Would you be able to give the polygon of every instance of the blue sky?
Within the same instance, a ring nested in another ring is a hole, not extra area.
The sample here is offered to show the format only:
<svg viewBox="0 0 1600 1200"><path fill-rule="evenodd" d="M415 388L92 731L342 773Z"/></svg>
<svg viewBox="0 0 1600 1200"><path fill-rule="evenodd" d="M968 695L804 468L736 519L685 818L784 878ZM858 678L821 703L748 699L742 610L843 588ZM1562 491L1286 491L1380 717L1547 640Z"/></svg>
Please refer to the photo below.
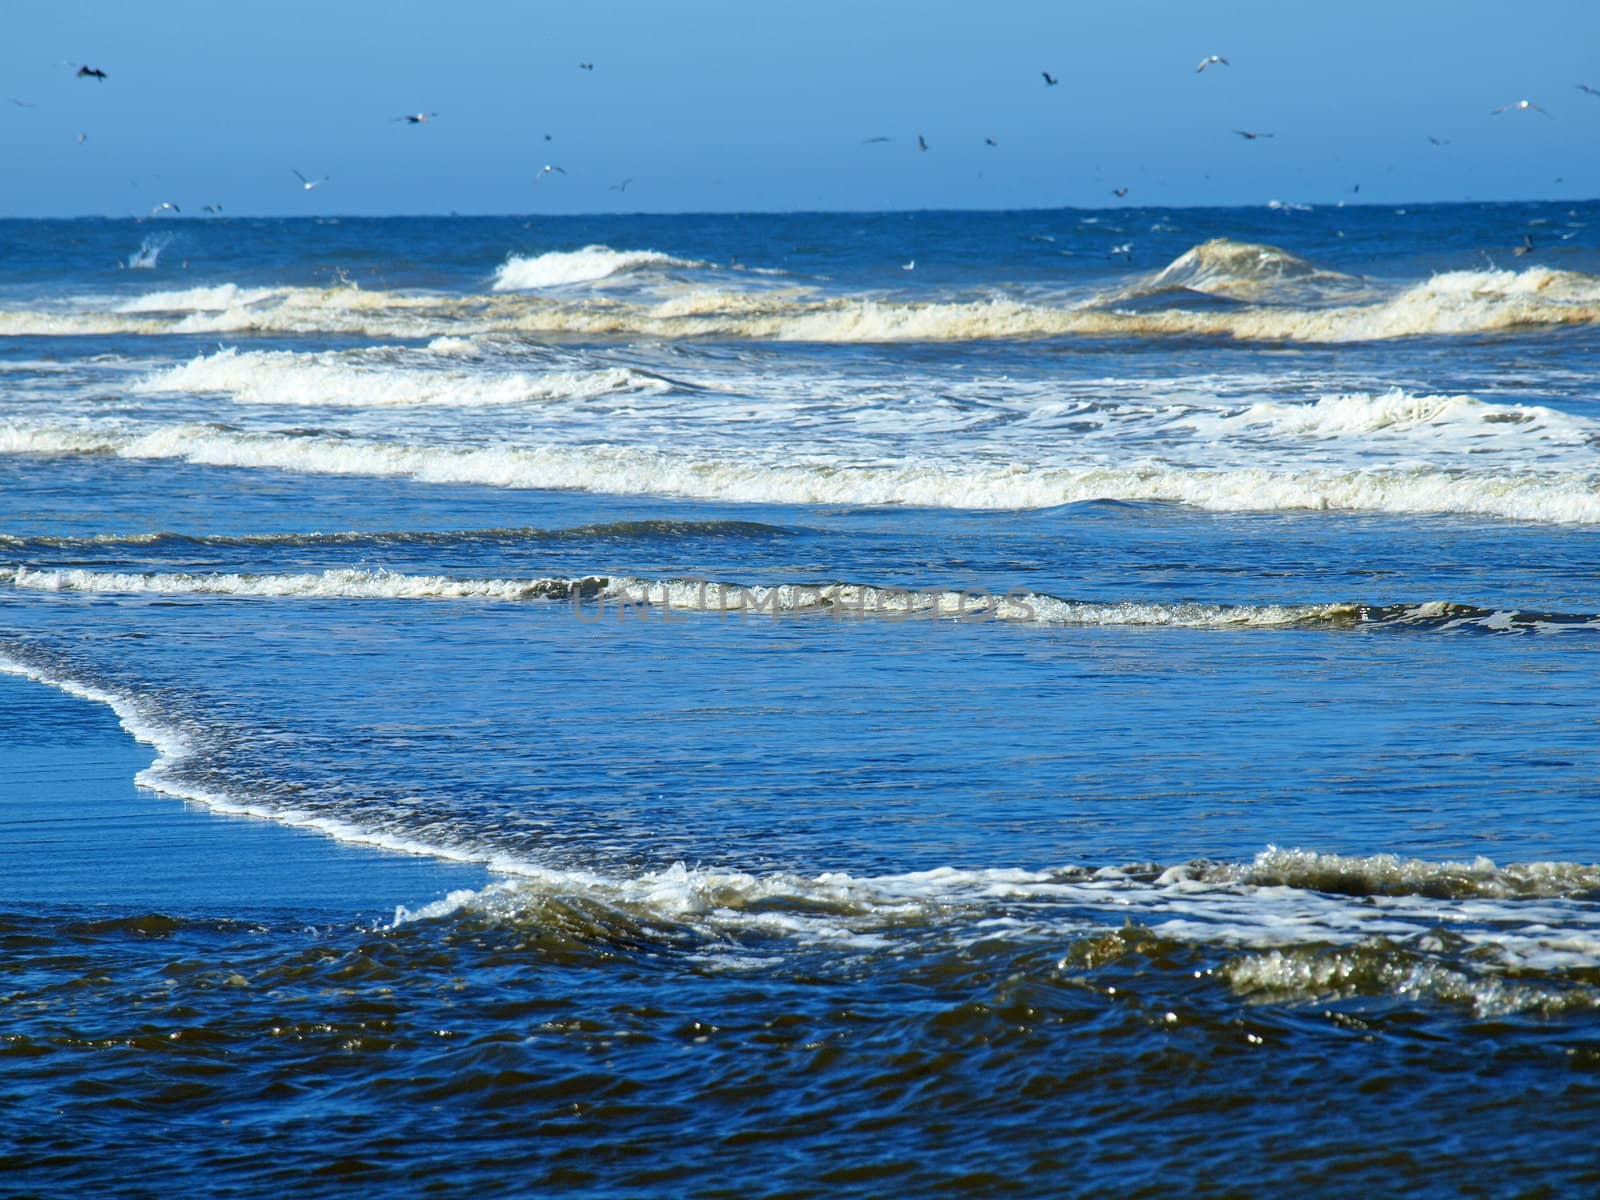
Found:
<svg viewBox="0 0 1600 1200"><path fill-rule="evenodd" d="M164 0L154 4L6 0L0 56L0 216L141 215L165 200L193 214L214 203L230 214L551 213L1102 206L1594 197L1600 194L1600 102L1576 85L1600 86L1600 1L1552 0L1521 10L1501 0L1345 0L1341 2L1160 0L994 0L988 3L882 0L531 3ZM67 61L104 69L107 80L77 79ZM1527 98L1551 113L1490 111ZM418 110L439 113L424 126L392 120ZM1213 53L1231 61L1197 74L1196 63ZM291 171L330 182L305 192ZM1247 142L1236 128L1275 134Z"/></svg>

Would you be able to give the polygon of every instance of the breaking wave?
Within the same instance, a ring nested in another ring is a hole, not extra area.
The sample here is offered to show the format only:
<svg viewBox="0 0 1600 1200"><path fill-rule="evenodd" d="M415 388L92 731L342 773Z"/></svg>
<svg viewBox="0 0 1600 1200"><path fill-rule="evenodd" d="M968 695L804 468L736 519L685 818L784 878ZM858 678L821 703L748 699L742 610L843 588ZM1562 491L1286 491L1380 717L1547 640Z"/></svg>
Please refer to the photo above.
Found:
<svg viewBox="0 0 1600 1200"><path fill-rule="evenodd" d="M343 568L287 574L114 572L75 568L38 569L21 566L0 571L0 584L28 591L371 600L499 601L566 600L595 603L585 619L598 619L609 606L624 617L629 610L666 616L678 612L776 618L820 614L844 619L995 621L1057 627L1135 626L1196 629L1383 628L1528 634L1600 629L1600 615L1524 612L1445 602L1378 606L1347 603L1250 605L1137 600L1085 602L1016 588L1002 595L974 588L883 586L845 582L746 584L696 578L646 578L622 575L505 579L403 574L395 571Z"/></svg>
<svg viewBox="0 0 1600 1200"><path fill-rule="evenodd" d="M701 262L680 259L653 251L618 251L602 245L590 245L575 251L553 251L529 257L512 256L495 272L492 284L493 291L532 290L576 283L593 282L620 274L651 268L671 267L688 268L706 266Z"/></svg>
<svg viewBox="0 0 1600 1200"><path fill-rule="evenodd" d="M242 352L229 348L155 374L132 385L134 394L177 392L221 392L242 403L360 407L423 406L475 407L594 397L627 391L667 391L671 385L658 377L623 368L576 372L486 374L482 372L398 369L392 366L366 366L334 351L309 356L287 351Z"/></svg>
<svg viewBox="0 0 1600 1200"><path fill-rule="evenodd" d="M614 251L602 246L510 260L499 269L489 295L461 296L366 290L356 287L227 290L233 285L152 294L123 304L119 311L0 310L0 334L342 333L381 337L460 338L489 334L643 335L668 339L703 338L850 343L1008 339L1083 336L1131 337L1203 336L1248 341L1330 343L1489 333L1520 328L1600 324L1600 277L1546 268L1447 272L1378 298L1365 281L1323 270L1278 248L1219 240L1191 249L1158 274L1098 298L1063 307L1002 296L978 300L903 301L871 296L818 297L802 289L749 290L706 288L659 300L529 294L565 283L602 279L650 267L706 265L645 251ZM1194 308L1135 305L1129 301L1165 292L1223 296L1235 303Z"/></svg>
<svg viewBox="0 0 1600 1200"><path fill-rule="evenodd" d="M1129 286L1124 295L1154 294L1181 289L1245 300L1314 300L1367 291L1368 284L1356 277L1323 269L1306 260L1278 247L1216 238L1189 249L1158 273Z"/></svg>
<svg viewBox="0 0 1600 1200"><path fill-rule="evenodd" d="M672 495L750 503L892 505L984 510L1042 508L1095 500L1170 502L1219 511L1343 510L1406 514L1459 513L1535 522L1600 524L1600 488L1593 473L1471 472L1424 466L1375 469L1178 468L1154 462L1126 467L1051 467L1014 464L777 465L614 446L453 448L311 435L242 433L202 424L181 424L143 432L95 423L40 425L18 422L0 426L0 453L75 454L174 459L203 465L281 469L316 474L405 476L426 482L590 491L632 495Z"/></svg>

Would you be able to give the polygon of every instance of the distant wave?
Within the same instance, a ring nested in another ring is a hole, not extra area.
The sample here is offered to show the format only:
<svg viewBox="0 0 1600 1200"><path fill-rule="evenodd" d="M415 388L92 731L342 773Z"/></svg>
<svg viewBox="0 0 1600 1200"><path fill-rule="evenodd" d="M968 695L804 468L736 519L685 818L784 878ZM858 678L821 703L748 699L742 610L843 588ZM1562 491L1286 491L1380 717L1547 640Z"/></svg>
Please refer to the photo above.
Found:
<svg viewBox="0 0 1600 1200"><path fill-rule="evenodd" d="M227 294L227 286L160 293L124 302L119 311L0 310L0 335L66 336L84 334L338 333L379 337L453 339L443 347L458 354L469 347L462 339L488 334L643 335L667 339L710 338L849 343L1007 339L1082 336L1131 337L1205 336L1246 341L1328 343L1476 334L1525 328L1600 324L1600 277L1543 268L1446 272L1392 294L1376 297L1366 282L1326 271L1273 247L1224 242L1196 246L1155 275L1076 305L1059 306L1012 299L904 301L872 296L819 297L805 289L745 290L710 287L659 300L537 294L537 290L589 273L595 279L649 265L697 265L650 252L619 252L601 248L508 261L500 276L526 283L494 283L494 295L466 296L375 291L353 287L256 289ZM1143 302L1162 293L1227 296L1231 303L1166 307Z"/></svg>
<svg viewBox="0 0 1600 1200"><path fill-rule="evenodd" d="M221 311L235 306L255 304L282 295L282 289L260 288L246 289L230 283L222 285L153 292L119 303L113 310L120 313L177 313Z"/></svg>
<svg viewBox="0 0 1600 1200"><path fill-rule="evenodd" d="M1187 250L1162 270L1127 288L1124 294L1156 293L1178 288L1248 300L1273 299L1279 300L1324 298L1369 290L1367 283L1356 277L1319 268L1309 261L1275 246L1216 238Z"/></svg>
<svg viewBox="0 0 1600 1200"><path fill-rule="evenodd" d="M285 351L242 352L229 348L152 375L132 385L134 394L174 392L222 392L242 403L361 407L422 406L478 407L564 399L583 399L626 391L667 391L672 385L658 377L624 368L536 374L402 369L389 365L368 365L336 352L308 355Z"/></svg>
<svg viewBox="0 0 1600 1200"><path fill-rule="evenodd" d="M553 251L529 257L510 257L494 274L492 285L493 291L530 290L599 280L615 275L647 268L670 267L704 267L705 263L680 259L653 251L618 251L602 245L590 245L575 251Z"/></svg>
<svg viewBox="0 0 1600 1200"><path fill-rule="evenodd" d="M601 614L605 609L733 615L739 618L825 615L841 619L994 621L1056 627L1127 626L1201 629L1382 628L1526 635L1600 629L1600 615L1524 612L1445 602L1375 606L1346 602L1251 605L1139 600L1081 601L1020 589L998 595L975 589L913 588L839 582L746 585L724 581L604 575L503 579L404 574L395 571L343 568L297 573L195 573L99 571L81 568L21 568L0 569L0 584L27 591L370 600L500 601L560 600L595 601Z"/></svg>
<svg viewBox="0 0 1600 1200"><path fill-rule="evenodd" d="M928 463L893 465L774 465L616 446L454 448L307 435L242 433L200 424L173 425L150 431L124 430L106 423L38 424L16 422L0 426L0 453L113 454L131 458L168 458L209 465L282 469L317 474L405 476L428 482L686 496L744 503L894 505L978 509L1026 509L1105 499L1171 502L1220 511L1336 510L1400 513L1462 513L1538 522L1600 524L1600 483L1593 472L1463 471L1420 466L1373 469L1239 467L1187 469L1152 462L1126 467L1055 467L1006 464L963 466Z"/></svg>

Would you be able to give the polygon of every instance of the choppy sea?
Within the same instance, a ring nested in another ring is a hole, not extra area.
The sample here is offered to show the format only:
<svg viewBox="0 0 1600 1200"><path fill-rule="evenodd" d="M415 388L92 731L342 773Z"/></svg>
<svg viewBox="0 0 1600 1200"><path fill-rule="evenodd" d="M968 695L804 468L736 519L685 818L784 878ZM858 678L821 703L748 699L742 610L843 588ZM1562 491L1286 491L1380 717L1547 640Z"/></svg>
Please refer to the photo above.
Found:
<svg viewBox="0 0 1600 1200"><path fill-rule="evenodd" d="M379 853L479 864L489 883L352 913L308 879L266 903L130 905L84 884L23 902L0 882L0 1162L19 1194L707 1195L1582 1195L1600 1191L1600 669L1600 203L1506 205L570 218L0 222L0 655L9 697L66 695L119 721L148 763L136 783L165 800L302 828ZM28 700L0 708L0 755L30 738Z"/></svg>

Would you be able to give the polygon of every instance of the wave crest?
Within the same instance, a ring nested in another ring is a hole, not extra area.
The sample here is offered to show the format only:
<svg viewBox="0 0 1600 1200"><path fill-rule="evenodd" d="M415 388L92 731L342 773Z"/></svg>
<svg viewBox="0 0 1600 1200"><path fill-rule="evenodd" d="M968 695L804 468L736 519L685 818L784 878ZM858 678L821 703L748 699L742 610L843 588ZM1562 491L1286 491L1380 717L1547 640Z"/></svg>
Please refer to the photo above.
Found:
<svg viewBox="0 0 1600 1200"><path fill-rule="evenodd" d="M590 245L575 251L553 251L528 257L510 256L493 275L492 288L495 292L542 289L570 284L593 282L619 274L651 268L673 267L686 268L702 267L707 265L697 261L680 259L654 251L618 251L603 245Z"/></svg>

